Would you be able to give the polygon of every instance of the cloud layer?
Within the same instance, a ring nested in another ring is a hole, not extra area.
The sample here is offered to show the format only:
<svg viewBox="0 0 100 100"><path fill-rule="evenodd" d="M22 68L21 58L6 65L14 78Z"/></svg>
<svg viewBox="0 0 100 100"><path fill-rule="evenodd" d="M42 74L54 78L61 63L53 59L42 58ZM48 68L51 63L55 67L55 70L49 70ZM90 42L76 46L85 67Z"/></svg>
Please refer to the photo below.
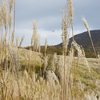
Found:
<svg viewBox="0 0 100 100"><path fill-rule="evenodd" d="M25 39L23 43L23 46L29 46L30 44L33 31L33 23L35 19L37 22L38 30L39 35L40 33L41 39L41 45L43 45L46 37L48 38L48 45L52 45L59 44L61 41L61 17L62 19L61 8L62 10L65 6L67 0L16 0L16 36L18 36L21 38L24 33L25 35ZM74 17L74 34L77 34L86 30L84 25L81 19L82 19L82 16L86 16L85 17L88 23L90 29L94 30L96 29L100 29L99 27L100 23L100 12L99 14L100 6L100 0L74 0L73 3L73 7L75 8ZM71 38L71 33L70 36Z"/></svg>

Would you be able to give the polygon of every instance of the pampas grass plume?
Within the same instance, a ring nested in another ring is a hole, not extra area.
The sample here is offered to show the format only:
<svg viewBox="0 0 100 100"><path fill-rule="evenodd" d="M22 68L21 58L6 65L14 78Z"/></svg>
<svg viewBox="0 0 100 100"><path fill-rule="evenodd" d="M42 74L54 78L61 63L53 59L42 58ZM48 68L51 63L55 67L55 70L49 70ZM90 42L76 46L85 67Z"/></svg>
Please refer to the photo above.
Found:
<svg viewBox="0 0 100 100"><path fill-rule="evenodd" d="M86 21L85 17L82 17L82 21L83 21L86 28L88 32L90 37L91 37L90 31L88 25L87 21Z"/></svg>
<svg viewBox="0 0 100 100"><path fill-rule="evenodd" d="M87 30L90 38L91 42L95 55L96 56L97 56L96 53L93 42L91 36L90 32L87 21L86 21L85 17L82 17L82 19Z"/></svg>
<svg viewBox="0 0 100 100"><path fill-rule="evenodd" d="M14 5L15 1L16 0L10 0L9 3L10 9L10 13Z"/></svg>
<svg viewBox="0 0 100 100"><path fill-rule="evenodd" d="M44 73L46 69L46 68L48 65L48 56L46 56L44 60Z"/></svg>
<svg viewBox="0 0 100 100"><path fill-rule="evenodd" d="M21 47L23 41L25 37L25 35L23 35L21 39L19 47Z"/></svg>
<svg viewBox="0 0 100 100"><path fill-rule="evenodd" d="M70 12L70 18L72 29L73 27L73 19L74 11L73 4L73 0L69 0Z"/></svg>
<svg viewBox="0 0 100 100"><path fill-rule="evenodd" d="M31 47L37 34L37 24L35 20L33 24L34 29L32 38L31 39Z"/></svg>
<svg viewBox="0 0 100 100"><path fill-rule="evenodd" d="M5 29L6 30L7 29L8 19L8 6L7 1L4 1L3 4L2 8L3 7L2 11L3 13L3 18Z"/></svg>
<svg viewBox="0 0 100 100"><path fill-rule="evenodd" d="M34 40L33 50L37 51L38 50L39 52L40 46L40 36L41 35L37 34Z"/></svg>

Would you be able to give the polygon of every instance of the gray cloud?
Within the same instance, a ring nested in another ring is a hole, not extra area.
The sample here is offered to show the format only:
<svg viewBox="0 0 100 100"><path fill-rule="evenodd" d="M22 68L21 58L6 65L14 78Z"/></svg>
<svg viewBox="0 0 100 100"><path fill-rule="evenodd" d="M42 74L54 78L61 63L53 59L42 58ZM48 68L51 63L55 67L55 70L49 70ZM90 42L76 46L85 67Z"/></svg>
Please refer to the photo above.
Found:
<svg viewBox="0 0 100 100"><path fill-rule="evenodd" d="M60 28L61 20L61 14L60 9L65 5L64 3L66 2L62 2L62 0L38 0L37 1L33 0L28 0L28 2L24 0L25 1L21 0L20 1L18 0L15 2L17 3L16 6L16 21L17 19L19 24L20 22L20 25L22 21L23 23L21 24L23 24L27 22L27 20L31 22L32 24L34 20L37 20L38 24L38 28L47 29L45 30L50 30L51 28L52 27L56 29L59 29ZM29 22L28 23L29 25Z"/></svg>
<svg viewBox="0 0 100 100"><path fill-rule="evenodd" d="M67 0L16 0L16 36L19 36L21 38L22 35L25 34L25 39L23 43L23 47L24 46L30 45L31 38L33 31L33 21L35 20L37 21L38 31L40 33L41 39L41 44L44 44L45 38L48 37L48 44L50 45L57 44L61 42L60 33L61 35L61 13L60 9L64 8ZM99 14L100 6L100 0L74 0L73 3L74 9L75 7L74 18L74 33L77 34L82 31L86 30L86 29L82 21L82 15L85 16L86 19L88 23L90 29L94 30L96 29L100 29L99 24L100 26L100 12ZM53 31L55 32L52 32Z"/></svg>
<svg viewBox="0 0 100 100"><path fill-rule="evenodd" d="M41 28L47 30L58 29L61 27L61 14L60 9L65 7L66 0L37 0L38 1L32 0L27 0L29 1L21 0L17 0L16 3L16 21L17 19L16 25L18 22L18 27L19 25L19 24L23 26L24 24L24 26L31 27L32 24L34 20L37 20L38 24L38 28ZM100 0L83 0L85 1L81 0L74 0L74 1L73 5L75 9L74 18L74 26L76 30L80 27L81 30L83 27L81 17L82 19L82 15L85 16L87 20L90 27L91 28L95 29L99 28L99 22L100 24L99 18L100 14L99 13L99 8Z"/></svg>
<svg viewBox="0 0 100 100"><path fill-rule="evenodd" d="M100 5L100 0L83 0L85 1L81 0L74 0L75 13L74 16L74 26L77 31L78 28L82 29L85 28L81 19L83 14L83 17L84 15L89 25L90 29L100 29L99 27L100 19L99 21L100 17L99 19L100 15L99 13Z"/></svg>

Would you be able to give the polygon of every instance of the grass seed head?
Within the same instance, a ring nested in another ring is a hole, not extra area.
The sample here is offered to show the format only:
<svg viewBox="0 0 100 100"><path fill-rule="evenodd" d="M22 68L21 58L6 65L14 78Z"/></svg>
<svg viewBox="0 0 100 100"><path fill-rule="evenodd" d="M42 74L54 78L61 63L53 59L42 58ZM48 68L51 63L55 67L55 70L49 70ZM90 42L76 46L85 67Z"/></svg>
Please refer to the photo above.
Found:
<svg viewBox="0 0 100 100"><path fill-rule="evenodd" d="M87 21L86 21L85 17L82 17L82 21L83 21L86 28L88 32L90 37L91 37L90 32Z"/></svg>
<svg viewBox="0 0 100 100"><path fill-rule="evenodd" d="M69 4L70 8L69 6L70 19L71 25L73 29L73 19L74 11L73 4L73 0L69 0Z"/></svg>
<svg viewBox="0 0 100 100"><path fill-rule="evenodd" d="M37 24L35 20L33 24L34 29L32 38L31 39L31 45L32 45L37 34Z"/></svg>
<svg viewBox="0 0 100 100"><path fill-rule="evenodd" d="M10 9L10 13L15 3L15 0L10 0L9 3Z"/></svg>
<svg viewBox="0 0 100 100"><path fill-rule="evenodd" d="M21 39L19 47L21 47L23 41L25 37L25 35L23 35Z"/></svg>
<svg viewBox="0 0 100 100"><path fill-rule="evenodd" d="M8 12L9 8L8 10L8 5L7 1L3 1L2 9L3 17L4 27L5 25L5 31L7 29L8 19Z"/></svg>

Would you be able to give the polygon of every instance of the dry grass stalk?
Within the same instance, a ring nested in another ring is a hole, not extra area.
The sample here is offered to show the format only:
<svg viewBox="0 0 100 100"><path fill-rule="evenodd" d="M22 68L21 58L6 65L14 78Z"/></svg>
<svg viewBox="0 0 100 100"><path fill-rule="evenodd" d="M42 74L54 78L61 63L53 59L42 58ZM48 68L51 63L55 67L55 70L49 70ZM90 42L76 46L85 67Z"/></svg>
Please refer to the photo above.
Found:
<svg viewBox="0 0 100 100"><path fill-rule="evenodd" d="M37 34L34 40L33 50L37 52L38 51L40 50L40 36L41 35Z"/></svg>
<svg viewBox="0 0 100 100"><path fill-rule="evenodd" d="M46 58L46 54L47 46L47 39L46 37L45 44L44 55Z"/></svg>
<svg viewBox="0 0 100 100"><path fill-rule="evenodd" d="M70 51L68 58L68 60L66 56L66 62L65 60L66 65L64 70L64 58L62 57L63 58L59 57L58 64L59 72L59 76L61 88L62 93L61 96L61 100L65 100L63 99L67 100L66 99L70 100L67 98L71 98L72 94L71 94L73 87L73 80L72 82L73 78L73 77L71 73L71 69L73 60L73 51L74 50ZM65 74L64 76L64 72L65 70ZM65 84L64 82L65 80ZM66 94L66 98L65 96Z"/></svg>
<svg viewBox="0 0 100 100"><path fill-rule="evenodd" d="M84 62L86 66L88 69L90 75L92 79L94 86L95 84L95 80L92 76L91 73L91 69L88 62L86 56L85 58L85 53L83 48L80 48L80 47L75 41L73 42L72 43L77 50L80 54L78 55L82 55L81 56L84 60Z"/></svg>
<svg viewBox="0 0 100 100"><path fill-rule="evenodd" d="M9 48L8 49L10 57L10 61L11 61L13 67L10 66L15 76L16 74L17 76L17 77L21 75L18 73L20 72L18 72L21 67L19 61L19 56L17 50L17 48L14 48L13 44L9 44ZM18 75L18 74L19 74L19 75Z"/></svg>
<svg viewBox="0 0 100 100"><path fill-rule="evenodd" d="M1 38L0 45L0 49L2 49L3 43L3 27L1 27Z"/></svg>
<svg viewBox="0 0 100 100"><path fill-rule="evenodd" d="M50 100L53 100L53 94L54 94L56 90L56 84L55 83L56 81L59 87L59 81L56 75L53 71L49 70L47 71L46 72L46 76L47 80L50 90L50 98L49 96Z"/></svg>
<svg viewBox="0 0 100 100"><path fill-rule="evenodd" d="M19 37L17 35L16 42L16 47L18 47L18 45Z"/></svg>
<svg viewBox="0 0 100 100"><path fill-rule="evenodd" d="M68 29L69 27L69 17L70 16L66 16L66 10L64 10L64 16L62 22L63 20L62 25L63 28L62 33L63 31L62 35L62 39L64 52L67 52L67 48L69 41ZM65 18L67 17L67 19Z"/></svg>
<svg viewBox="0 0 100 100"><path fill-rule="evenodd" d="M48 56L46 56L47 44L47 39L46 37L45 43L44 56L44 63L43 76L44 79L44 76L46 69L48 65Z"/></svg>
<svg viewBox="0 0 100 100"><path fill-rule="evenodd" d="M66 58L67 48L69 40L68 34L69 22L69 13L66 17L66 10L64 10L64 16L62 20L63 21L62 24L63 25L62 28L63 29L62 32L63 32L62 35L63 49L64 53L64 88L66 84L65 80L65 78L66 74L65 76L66 70L65 66L66 68ZM66 91L67 90L63 89L63 100L67 99L66 98ZM67 20L66 18L67 16Z"/></svg>
<svg viewBox="0 0 100 100"><path fill-rule="evenodd" d="M12 35L12 44L14 44L15 32L15 30L13 30Z"/></svg>
<svg viewBox="0 0 100 100"><path fill-rule="evenodd" d="M14 2L14 21L13 28L15 31L15 0L13 0Z"/></svg>
<svg viewBox="0 0 100 100"><path fill-rule="evenodd" d="M45 56L44 59L44 66L43 73L43 77L44 79L44 75L46 71L46 69L48 65L48 56Z"/></svg>
<svg viewBox="0 0 100 100"><path fill-rule="evenodd" d="M58 54L54 53L52 63L52 68L53 72L55 72L57 61L57 55Z"/></svg>
<svg viewBox="0 0 100 100"><path fill-rule="evenodd" d="M3 15L2 10L2 6L0 4L0 28L2 26L3 22Z"/></svg>
<svg viewBox="0 0 100 100"><path fill-rule="evenodd" d="M7 30L8 20L8 5L7 1L3 1L2 9L3 7L2 11L3 15L3 20L5 28L5 30Z"/></svg>
<svg viewBox="0 0 100 100"><path fill-rule="evenodd" d="M72 29L72 32L73 42L74 40L73 26L73 19L74 11L73 4L73 0L68 0L68 3L67 8L70 10L68 12L70 17L70 21Z"/></svg>
<svg viewBox="0 0 100 100"><path fill-rule="evenodd" d="M10 12L11 12L13 7L15 3L15 0L10 0L9 3L10 8Z"/></svg>
<svg viewBox="0 0 100 100"><path fill-rule="evenodd" d="M94 92L93 91L90 95L89 91L88 93L86 93L84 98L86 99L84 100L96 100L100 100L99 98L97 99L97 98Z"/></svg>
<svg viewBox="0 0 100 100"><path fill-rule="evenodd" d="M53 84L52 82L54 79L57 83L58 85L59 83L59 81L56 75L53 71L49 70L47 71L46 72L47 81L51 84Z"/></svg>
<svg viewBox="0 0 100 100"><path fill-rule="evenodd" d="M12 14L12 12L10 12L9 15L9 41L10 39L10 32L13 21Z"/></svg>
<svg viewBox="0 0 100 100"><path fill-rule="evenodd" d="M5 45L7 45L7 33L5 33Z"/></svg>
<svg viewBox="0 0 100 100"><path fill-rule="evenodd" d="M13 18L12 15L13 17L12 12L10 12L9 15L9 30L11 30L11 27L13 22Z"/></svg>
<svg viewBox="0 0 100 100"><path fill-rule="evenodd" d="M95 55L95 57L97 57L95 49L91 36L90 31L88 25L88 24L85 18L83 17L82 19L87 30L90 38L91 42Z"/></svg>
<svg viewBox="0 0 100 100"><path fill-rule="evenodd" d="M18 49L15 47L18 46L18 37L16 40L16 46L13 45L14 39L13 40L14 35L12 35L12 41L8 48L10 60L11 64L9 69L9 74L7 71L3 70L0 74L0 95L0 99L3 100L11 99L18 100L25 99L34 100L38 100L36 99L43 100L79 100L84 99L80 97L80 98L77 99L72 97L74 97L73 91L72 91L74 87L73 84L73 76L71 72L71 70L73 59L73 49L69 52L68 59L65 58L67 58L66 55L69 38L68 39L69 17L66 20L66 15L65 13L62 22L62 38L64 49L63 47L64 52L64 56L59 56L59 62L57 62L57 55L54 55L53 60L53 71L49 70L47 72L46 69L46 68L48 65L48 60L47 56L45 56L44 63L44 73L46 71L47 74L47 82L42 78L37 79L37 76L35 72L33 71L31 74L29 71L29 74L26 70L21 73L25 72L24 73L24 75L21 75L19 69L20 71L20 64L18 54ZM36 51L39 49L39 44L40 38L38 35L34 34L33 38L34 37L31 41L31 46L34 42L34 47ZM59 81L55 73L54 74L56 64L59 64L56 66L59 66L59 71L60 85L59 82ZM91 100L92 99L96 99L96 97L93 93L93 95L87 94L85 99ZM84 51L80 51L80 49L74 42L74 46L75 44L77 51L78 49L79 56L85 56L84 53ZM84 90L81 83L79 83L78 86L82 87L77 89L80 89L80 92L85 92L82 90ZM30 49L29 59L29 63L31 62L32 56L32 52ZM5 56L2 51L2 57L0 53L0 56L1 60L4 61ZM45 52L46 54L47 45L47 41L46 39L45 46ZM35 52L35 58L34 62L37 63L37 56ZM29 55L25 55L25 59L27 60L27 56ZM3 39L2 37L1 44L2 44ZM23 40L23 36L21 40L22 42ZM22 43L20 41L20 47ZM88 62L85 61L86 65ZM4 50L5 49L0 49L0 50ZM12 70L13 73L10 72ZM83 60L88 60L86 59L84 58L85 59ZM4 46L3 44L2 48ZM35 29L36 31L36 26ZM62 96L61 98L59 97ZM11 7L10 9L12 9ZM5 37L7 37L6 35ZM35 63L34 65L36 65ZM89 67L88 65L87 67ZM56 84L57 82L58 84ZM15 33L15 30L14 31Z"/></svg>
<svg viewBox="0 0 100 100"><path fill-rule="evenodd" d="M100 54L98 54L98 71L100 75Z"/></svg>
<svg viewBox="0 0 100 100"><path fill-rule="evenodd" d="M82 48L74 41L73 40L72 44L76 49L78 52L79 57L83 58L87 68L88 68L89 73L90 72L90 68L87 60L85 56L85 52L84 52L83 48Z"/></svg>
<svg viewBox="0 0 100 100"><path fill-rule="evenodd" d="M21 47L23 41L25 37L25 35L23 35L21 39L19 47Z"/></svg>
<svg viewBox="0 0 100 100"><path fill-rule="evenodd" d="M31 39L31 47L34 42L34 40L37 34L37 25L36 21L34 21L33 26L34 28L33 35Z"/></svg>
<svg viewBox="0 0 100 100"><path fill-rule="evenodd" d="M45 44L45 53L47 49L47 39L46 37Z"/></svg>
<svg viewBox="0 0 100 100"><path fill-rule="evenodd" d="M73 29L73 19L74 11L73 4L73 0L69 0L69 4L68 4L70 11L69 9L70 17L71 26Z"/></svg>

